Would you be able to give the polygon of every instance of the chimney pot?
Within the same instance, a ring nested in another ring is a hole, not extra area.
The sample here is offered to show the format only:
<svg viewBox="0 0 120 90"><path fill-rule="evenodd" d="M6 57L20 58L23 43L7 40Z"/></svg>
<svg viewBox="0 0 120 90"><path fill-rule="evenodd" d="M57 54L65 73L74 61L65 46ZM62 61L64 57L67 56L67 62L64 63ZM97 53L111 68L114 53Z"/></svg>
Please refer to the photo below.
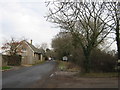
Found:
<svg viewBox="0 0 120 90"><path fill-rule="evenodd" d="M32 40L31 39L30 44L32 44Z"/></svg>

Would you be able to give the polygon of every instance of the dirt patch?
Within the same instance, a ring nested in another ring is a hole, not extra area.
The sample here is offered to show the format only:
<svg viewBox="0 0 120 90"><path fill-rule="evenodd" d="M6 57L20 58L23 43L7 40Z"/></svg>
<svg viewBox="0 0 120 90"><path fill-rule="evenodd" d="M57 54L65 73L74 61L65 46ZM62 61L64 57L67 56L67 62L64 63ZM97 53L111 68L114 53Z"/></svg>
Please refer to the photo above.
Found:
<svg viewBox="0 0 120 90"><path fill-rule="evenodd" d="M55 73L56 77L57 75L61 75L62 76L63 75L68 76L72 76L78 73L79 72L74 72L62 71L56 71Z"/></svg>
<svg viewBox="0 0 120 90"><path fill-rule="evenodd" d="M43 86L42 88L118 88L118 78L88 78L75 76L75 74L78 72L70 72L58 71L56 72L52 75L50 77Z"/></svg>

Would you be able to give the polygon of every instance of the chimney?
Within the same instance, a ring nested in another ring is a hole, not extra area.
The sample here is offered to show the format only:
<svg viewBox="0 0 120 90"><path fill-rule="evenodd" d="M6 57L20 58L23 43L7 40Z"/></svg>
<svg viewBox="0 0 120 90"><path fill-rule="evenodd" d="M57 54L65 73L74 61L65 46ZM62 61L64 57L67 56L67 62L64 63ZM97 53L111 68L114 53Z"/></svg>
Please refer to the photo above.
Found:
<svg viewBox="0 0 120 90"><path fill-rule="evenodd" d="M32 44L32 40L30 40L30 44Z"/></svg>

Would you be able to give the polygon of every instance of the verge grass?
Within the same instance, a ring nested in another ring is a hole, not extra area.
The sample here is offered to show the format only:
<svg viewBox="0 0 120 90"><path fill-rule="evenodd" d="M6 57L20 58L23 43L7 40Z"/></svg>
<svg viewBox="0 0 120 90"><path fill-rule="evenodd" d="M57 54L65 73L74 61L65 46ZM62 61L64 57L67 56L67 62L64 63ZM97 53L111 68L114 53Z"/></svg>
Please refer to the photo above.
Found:
<svg viewBox="0 0 120 90"><path fill-rule="evenodd" d="M58 61L58 69L62 71L74 72L79 71L80 71L78 66L70 62L62 61Z"/></svg>
<svg viewBox="0 0 120 90"><path fill-rule="evenodd" d="M36 65L45 63L45 60L41 60L43 61L40 60L39 61L35 61L35 62L36 63L31 65Z"/></svg>
<svg viewBox="0 0 120 90"><path fill-rule="evenodd" d="M1 70L5 70L10 69L13 67L7 66L2 66L4 67L0 67Z"/></svg>

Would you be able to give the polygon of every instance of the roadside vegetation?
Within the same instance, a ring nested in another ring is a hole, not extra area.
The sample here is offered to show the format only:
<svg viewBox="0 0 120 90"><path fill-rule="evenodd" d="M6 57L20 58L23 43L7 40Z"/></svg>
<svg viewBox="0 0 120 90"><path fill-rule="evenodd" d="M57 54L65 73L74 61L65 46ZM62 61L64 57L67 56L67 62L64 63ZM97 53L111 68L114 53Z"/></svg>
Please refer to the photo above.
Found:
<svg viewBox="0 0 120 90"><path fill-rule="evenodd" d="M45 63L45 60L41 60L43 61L40 60L38 61L36 61L35 64L33 64L31 65L36 65Z"/></svg>
<svg viewBox="0 0 120 90"><path fill-rule="evenodd" d="M0 67L1 70L7 70L13 68L9 66L2 66L4 67Z"/></svg>
<svg viewBox="0 0 120 90"><path fill-rule="evenodd" d="M100 78L101 77L102 78L107 77L105 78L110 77L110 78L113 77L117 77L118 79L118 72L111 72L107 73L103 72L99 73L101 72L97 73L93 72L94 73L90 72L92 73L80 73L76 76L83 77L89 77Z"/></svg>
<svg viewBox="0 0 120 90"><path fill-rule="evenodd" d="M52 46L54 51L53 55L55 55L53 56L60 60L62 60L63 56L67 56L68 58L68 62L59 61L60 63L61 68L60 66L60 68L64 70L69 67L68 66L68 65L72 67L74 65L70 65L70 63L74 64L78 66L79 66L81 72L84 72L81 70L85 69L83 68L84 58L86 57L84 57L82 49L80 47L78 48L74 48L72 40L72 36L71 38L70 34L59 33L53 40L52 42ZM101 50L98 46L97 48L93 48L95 49L91 52L91 56L89 58L91 61L91 68L90 72L116 72L116 63L117 59L115 51L112 51L106 52L106 48L105 50ZM105 45L104 43L103 46Z"/></svg>
<svg viewBox="0 0 120 90"><path fill-rule="evenodd" d="M56 61L58 62L58 69L61 71L76 72L79 72L80 71L80 67L79 66L75 64L70 62L62 61L58 60L60 61Z"/></svg>
<svg viewBox="0 0 120 90"><path fill-rule="evenodd" d="M82 73L90 73L92 72L97 73L104 72L102 73L107 73L116 72L115 68L116 68L117 63L120 58L120 50L119 23L119 19L118 14L119 10L118 7L120 3L116 2L109 2L111 3L105 2L98 3L92 2L93 3L83 2L59 2L59 0L56 4L56 2L51 3L50 1L47 5L49 9L49 12L47 16L47 20L51 22L56 24L61 30L61 32L57 34L55 38L53 38L52 42L53 54L57 59L61 60L63 56L67 56L69 60L68 61L73 63L79 66ZM114 41L116 41L117 51L112 50L111 51L109 47L113 44ZM67 67L61 67L63 69ZM113 36L115 37L111 37L111 35Z"/></svg>
<svg viewBox="0 0 120 90"><path fill-rule="evenodd" d="M101 78L110 77L108 78L114 77L118 77L118 72L96 72L84 73L80 72L80 67L77 65L73 63L59 60L58 62L57 60L58 66L58 70L62 71L73 72L79 72L75 74L75 76L80 77L90 77L97 78Z"/></svg>

